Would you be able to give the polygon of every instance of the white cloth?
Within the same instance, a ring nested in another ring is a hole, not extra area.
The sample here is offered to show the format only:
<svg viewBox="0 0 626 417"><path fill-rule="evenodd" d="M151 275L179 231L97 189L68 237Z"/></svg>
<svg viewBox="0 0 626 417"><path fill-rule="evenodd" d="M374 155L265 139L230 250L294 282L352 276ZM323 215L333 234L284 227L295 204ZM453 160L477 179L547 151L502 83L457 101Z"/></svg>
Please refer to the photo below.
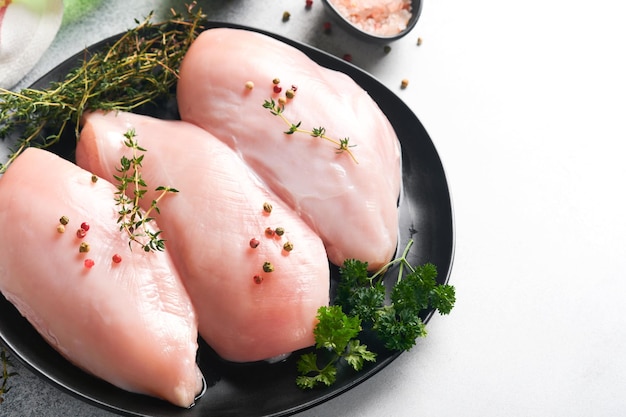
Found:
<svg viewBox="0 0 626 417"><path fill-rule="evenodd" d="M0 0L0 87L7 88L13 87L24 75L30 71L50 45L61 25L63 13L63 0ZM5 9L3 16L1 11L2 7Z"/></svg>

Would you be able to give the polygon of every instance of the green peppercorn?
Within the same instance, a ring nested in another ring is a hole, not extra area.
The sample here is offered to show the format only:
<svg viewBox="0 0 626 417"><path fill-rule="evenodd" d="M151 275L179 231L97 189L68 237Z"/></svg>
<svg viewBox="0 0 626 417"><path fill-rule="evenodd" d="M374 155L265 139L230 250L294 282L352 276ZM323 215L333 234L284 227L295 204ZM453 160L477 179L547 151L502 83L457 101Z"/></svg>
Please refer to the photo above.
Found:
<svg viewBox="0 0 626 417"><path fill-rule="evenodd" d="M90 251L90 247L88 243L84 242L82 242L79 247L79 253L86 253Z"/></svg>
<svg viewBox="0 0 626 417"><path fill-rule="evenodd" d="M67 225L69 222L69 218L66 216L62 216L59 220L59 222L63 225Z"/></svg>
<svg viewBox="0 0 626 417"><path fill-rule="evenodd" d="M283 245L283 249L288 252L292 251L294 246L292 242L288 241Z"/></svg>
<svg viewBox="0 0 626 417"><path fill-rule="evenodd" d="M264 272L269 273L273 272L274 271L274 267L272 263L268 262L266 262L263 264L263 268Z"/></svg>
<svg viewBox="0 0 626 417"><path fill-rule="evenodd" d="M268 214L272 212L272 205L270 203L266 202L263 203L263 208L264 212L268 213Z"/></svg>
<svg viewBox="0 0 626 417"><path fill-rule="evenodd" d="M284 228L280 227L277 227L275 230L275 234L279 236L280 236L284 235L285 231Z"/></svg>

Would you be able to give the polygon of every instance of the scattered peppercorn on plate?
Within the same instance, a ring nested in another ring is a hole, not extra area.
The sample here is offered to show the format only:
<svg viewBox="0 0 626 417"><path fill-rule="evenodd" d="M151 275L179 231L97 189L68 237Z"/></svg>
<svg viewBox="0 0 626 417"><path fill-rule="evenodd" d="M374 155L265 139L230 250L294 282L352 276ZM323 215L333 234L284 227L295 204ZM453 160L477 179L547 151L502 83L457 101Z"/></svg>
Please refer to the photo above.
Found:
<svg viewBox="0 0 626 417"><path fill-rule="evenodd" d="M400 178L393 200L395 223L393 251L381 261L363 249L370 262L334 249L314 266L329 277L322 291L331 305L320 305L315 319L321 324L352 326L357 334L337 342L353 353L350 357L325 348L319 337L328 335L328 328L316 327L309 343L287 355L276 355L263 351L254 357L251 346L234 353L212 337L215 329L200 331L195 362L203 377L192 407L183 410L168 399L130 392L81 369L52 347L9 300L0 296L0 339L29 369L58 387L86 401L113 412L137 416L217 416L224 415L279 416L293 414L337 396L375 374L412 345L405 340L379 338L379 329L398 329L414 338L425 334L424 326L436 311L447 315L454 302L454 289L448 285L454 254L454 225L451 198L443 166L436 149L423 125L401 99L370 75L348 63L316 49L270 33L241 26L203 21L197 24L198 33L223 34L227 44L230 31L238 36L257 36L279 48L291 48L300 55L294 62L308 58L325 71L337 72L333 88L339 96L344 88L361 88L382 112L399 143L397 165L375 175ZM82 114L84 126L106 123L97 117L121 117L128 130L120 130L121 140L132 153L117 159L120 164L113 172L94 172L105 157L91 158L86 145L76 146L79 119L68 118L67 126L46 150L60 156L66 162L89 167L80 187L104 187L108 177L142 192L142 182L160 181L149 169L160 164L157 149L142 135L151 123L160 130L179 129L201 130L203 121L195 119L207 103L181 104L180 97L195 86L173 79L165 91L129 109L132 113ZM331 166L341 163L347 173L361 169L387 151L370 151L364 138L334 136L333 120L304 120L307 111L291 113L301 102L306 111L308 83L302 78L293 78L298 66L269 77L231 78L204 87L217 103L232 94L267 117L287 146L313 146L295 154L304 159L318 157L334 160ZM120 212L120 229L133 253L119 248L98 258L99 248L85 241L98 233L99 222L78 218L63 219L61 212L49 225L63 245L74 245L85 280L105 261L110 271L129 265L128 258L140 252L171 254L175 265L177 253L186 249L177 246L175 236L165 228L163 241L150 225L153 211L160 227L164 224L172 230L184 223L192 234L193 220L177 218L173 203L190 197L175 184L153 184L160 190L142 211L127 209L134 204L123 197L125 185L117 186L118 203L126 204ZM271 245L275 257L259 264L258 272L246 272L245 287L253 291L269 291L284 259L295 259L297 252L315 252L322 244L306 240L294 224L282 221L256 234L244 234L243 250L252 254ZM357 303L357 288L367 275L387 268L385 275L376 275L381 283L363 291L375 298L387 290L397 311L409 305L419 326L409 329L396 322L376 321L378 316ZM259 197L251 204L259 212L254 215L269 224L290 202L288 197ZM81 53L63 63L33 85L32 90L44 90L79 67L86 55ZM257 172L266 172L279 162L258 159L254 142L242 144L241 158ZM121 34L88 48L89 56L107 52L126 35ZM192 156L169 160L167 164L174 172L192 164ZM235 312L248 308L232 292L223 302ZM183 154L196 152L196 145L176 141L165 155L172 155L177 146ZM328 248L335 237L321 227L315 229ZM328 359L333 369L331 374L314 369ZM193 290L186 285L195 310L202 314ZM358 226L351 226L355 245L364 239L356 236ZM135 88L149 90L157 88L144 83ZM357 320L346 305L359 309ZM345 313L332 305L341 300ZM192 127L180 120L181 116L194 122ZM371 234L371 246L382 237ZM228 267L233 271L244 266L234 263ZM220 63L211 63L219 77ZM243 127L240 136L257 127ZM0 264L0 282L7 270ZM20 141L14 133L5 140ZM79 229L67 231L74 221ZM304 177L314 175L303 167ZM108 101L122 92L114 90ZM44 137L54 135L44 129ZM342 265L337 259L351 260ZM227 145L219 152L230 152Z"/></svg>

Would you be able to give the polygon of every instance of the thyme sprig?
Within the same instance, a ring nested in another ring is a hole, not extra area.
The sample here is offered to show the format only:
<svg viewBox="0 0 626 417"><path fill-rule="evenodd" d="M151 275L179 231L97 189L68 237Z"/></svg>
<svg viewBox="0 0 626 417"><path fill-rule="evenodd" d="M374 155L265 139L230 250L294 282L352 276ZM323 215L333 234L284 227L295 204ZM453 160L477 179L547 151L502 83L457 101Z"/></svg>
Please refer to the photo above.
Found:
<svg viewBox="0 0 626 417"><path fill-rule="evenodd" d="M158 197L152 201L148 209L144 213L140 206L142 199L148 190L147 185L141 174L142 163L144 158L145 148L140 147L136 139L136 133L134 129L130 129L124 134L125 140L124 145L132 150L132 158L124 156L120 159L121 166L116 169L121 175L114 175L115 180L119 182L115 196L116 203L119 207L117 222L120 226L120 231L126 232L129 237L129 245L132 249L132 243L138 244L145 252L156 251L163 251L165 247L165 240L160 237L162 230L153 230L148 224L155 219L149 215L153 212L160 213L158 204L166 194L179 192L176 188L161 186L157 187L154 191L160 191ZM127 192L132 189L132 198L128 197Z"/></svg>
<svg viewBox="0 0 626 417"><path fill-rule="evenodd" d="M180 63L192 42L204 28L204 14L200 11L194 11L195 2L187 7L184 15L171 10L172 17L160 23L152 23L152 13L142 21L135 20L137 26L124 33L116 42L100 51L93 52L86 50L84 58L79 66L68 73L63 81L52 83L49 88L40 90L29 88L16 92L0 88L0 140L14 135L18 138L6 162L0 164L0 175L28 147L48 148L62 140L63 133L73 125L76 139L78 139L80 122L83 112L91 110L112 110L129 111L168 94L177 81Z"/></svg>
<svg viewBox="0 0 626 417"><path fill-rule="evenodd" d="M2 383L0 386L0 406L4 401L4 394L7 394L11 388L8 384L10 378L14 376L18 375L17 372L11 371L12 364L6 350L3 346L0 346L0 358L2 374Z"/></svg>
<svg viewBox="0 0 626 417"><path fill-rule="evenodd" d="M358 164L355 154L349 149L357 145L349 145L349 137L337 140L326 135L326 129L323 127L312 128L311 130L302 129L301 126L302 122L292 123L284 114L284 110L285 106L276 102L275 100L270 98L270 99L264 101L263 107L269 110L272 115L277 116L286 123L289 128L283 133L290 135L297 133L302 133L307 134L315 138L320 138L336 145L336 153L346 153L351 157L354 162Z"/></svg>

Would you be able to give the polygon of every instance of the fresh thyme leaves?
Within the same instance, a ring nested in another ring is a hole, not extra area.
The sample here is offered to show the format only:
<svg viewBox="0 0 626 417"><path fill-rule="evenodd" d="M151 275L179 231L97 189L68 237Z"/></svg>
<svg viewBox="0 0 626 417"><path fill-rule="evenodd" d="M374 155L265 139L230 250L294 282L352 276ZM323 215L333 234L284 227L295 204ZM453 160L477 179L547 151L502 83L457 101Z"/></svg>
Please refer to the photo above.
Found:
<svg viewBox="0 0 626 417"><path fill-rule="evenodd" d="M293 123L288 120L284 114L284 105L277 103L274 99L264 100L263 107L269 110L272 115L277 116L287 124L288 128L284 133L290 135L297 133L309 134L311 137L318 138L331 142L337 146L336 153L346 153L351 157L354 162L358 164L355 154L349 149L357 145L350 145L348 137L338 140L337 140L326 135L326 129L323 127L314 128L310 130L300 128L302 122Z"/></svg>
<svg viewBox="0 0 626 417"><path fill-rule="evenodd" d="M394 351L408 350L416 344L416 338L426 336L425 326L420 316L426 310L433 309L444 315L449 313L455 304L455 288L449 284L437 284L437 268L429 263L415 267L408 262L407 255L414 241L409 241L402 255L391 261L377 272L370 276L367 271L368 263L350 259L346 260L341 268L337 293L333 306L328 307L324 306L318 310L318 323L314 330L317 352L302 355L297 364L300 373L295 382L301 388L313 388L322 384L329 386L335 382L338 362L345 360L356 372L361 369L365 361L376 361L376 354L368 350L367 346L361 343L358 338L364 328L370 329L387 349ZM398 275L390 294L390 304L385 303L386 291L381 278L389 268L398 264ZM326 364L319 367L319 361Z"/></svg>
<svg viewBox="0 0 626 417"><path fill-rule="evenodd" d="M181 61L192 42L204 28L203 23L204 16L201 11L195 12L193 2L184 15L173 12L170 19L160 23L152 23L152 14L122 35L118 41L99 52L85 52L85 57L80 66L70 72L63 81L54 83L47 89L41 90L26 88L18 93L0 88L0 138L4 139L14 134L19 138L6 162L0 164L0 175L28 147L48 148L61 140L63 134L69 126L74 125L77 139L81 116L85 111L98 109L107 111L114 110L128 111L167 95L178 78L178 69Z"/></svg>
<svg viewBox="0 0 626 417"><path fill-rule="evenodd" d="M0 406L4 401L4 395L9 392L11 388L8 384L10 378L17 375L17 372L10 371L12 365L8 354L4 347L0 346L0 358L2 373L2 383L0 386Z"/></svg>
<svg viewBox="0 0 626 417"><path fill-rule="evenodd" d="M131 129L124 134L125 140L124 145L132 150L132 157L128 158L124 156L120 159L120 167L116 168L120 175L114 175L115 180L119 182L115 196L116 203L119 207L119 217L117 221L120 225L120 231L125 231L129 237L129 247L134 243L140 245L144 251L163 251L165 247L165 241L160 237L162 230L152 230L149 224L154 218L149 216L152 211L160 213L158 203L167 193L178 193L176 189L169 187L159 186L154 191L161 191L157 198L151 202L150 206L144 213L140 207L140 202L148 190L147 185L141 174L141 170L145 149L138 145L135 131ZM132 190L133 198L128 197L127 192Z"/></svg>

